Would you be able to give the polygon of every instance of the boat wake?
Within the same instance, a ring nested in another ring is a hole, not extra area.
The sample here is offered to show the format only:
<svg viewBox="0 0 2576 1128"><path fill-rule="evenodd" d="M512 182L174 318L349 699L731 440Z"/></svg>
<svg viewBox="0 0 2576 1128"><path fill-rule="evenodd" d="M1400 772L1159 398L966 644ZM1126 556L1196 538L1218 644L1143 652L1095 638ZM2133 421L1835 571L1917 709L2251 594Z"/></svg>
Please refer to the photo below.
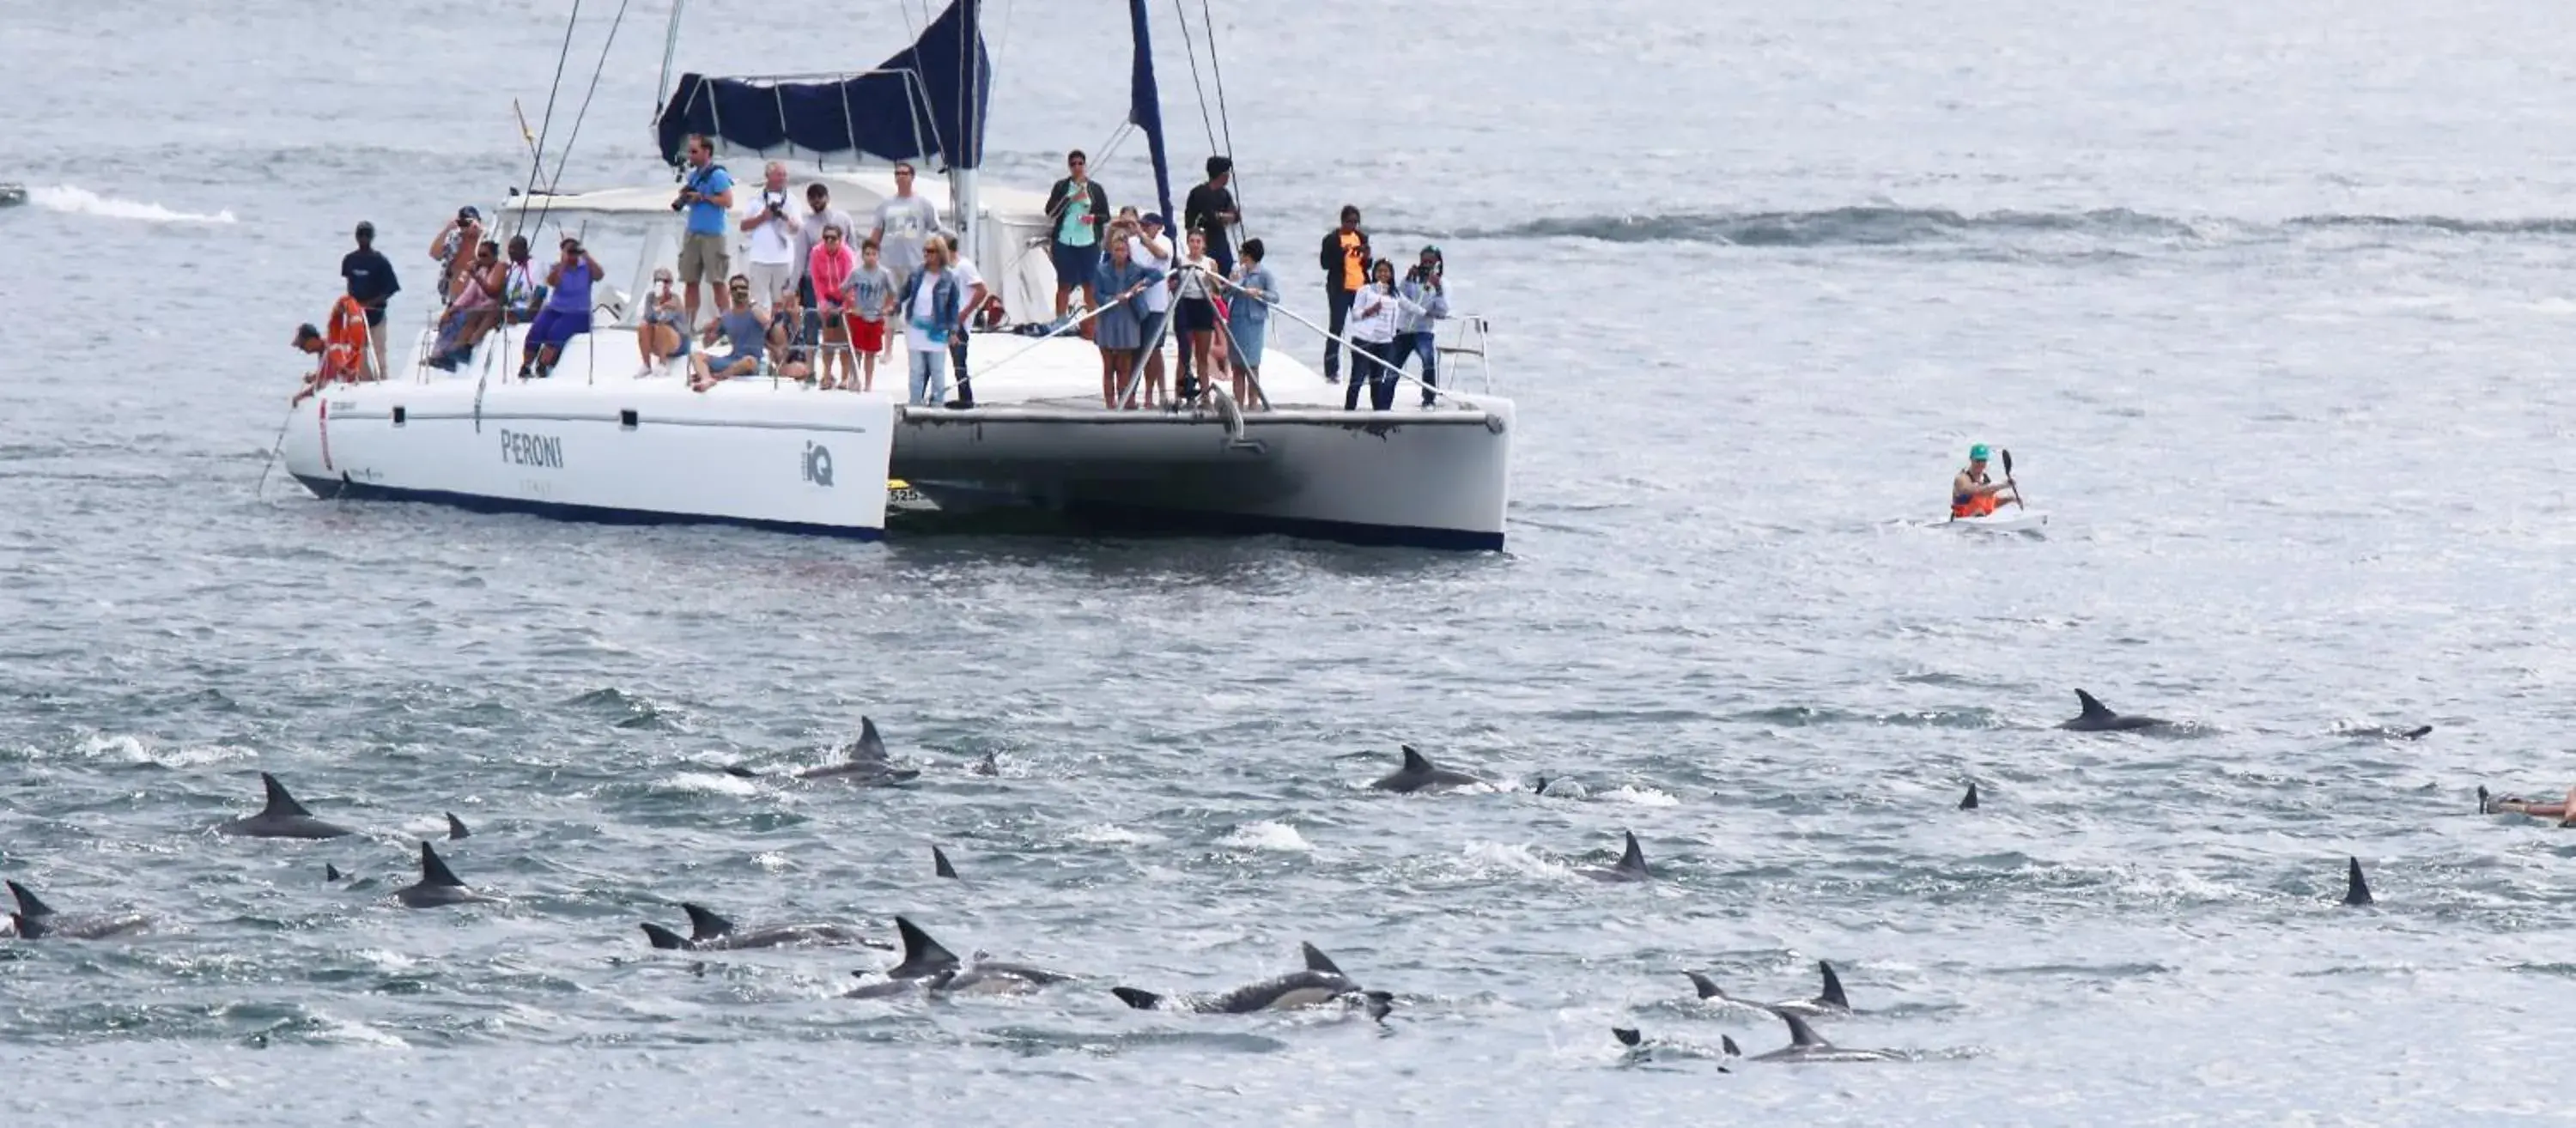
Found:
<svg viewBox="0 0 2576 1128"><path fill-rule="evenodd" d="M229 210L206 214L174 210L155 203L130 201L101 195L75 186L30 186L27 190L27 203L31 206L56 212L157 223L186 223L232 224L238 221Z"/></svg>
<svg viewBox="0 0 2576 1128"><path fill-rule="evenodd" d="M2264 221L2217 217L2176 218L2117 208L2070 211L2001 211L1966 213L1946 209L1887 206L1849 206L1818 210L1741 212L1714 211L1553 217L1493 228L1461 230L1447 234L1452 239L1580 239L1616 243L1697 243L1753 247L1880 247L2050 236L2099 239L2224 244L2288 238L2314 232L2361 231L2391 234L2576 237L2576 217L2474 218L2327 213Z"/></svg>

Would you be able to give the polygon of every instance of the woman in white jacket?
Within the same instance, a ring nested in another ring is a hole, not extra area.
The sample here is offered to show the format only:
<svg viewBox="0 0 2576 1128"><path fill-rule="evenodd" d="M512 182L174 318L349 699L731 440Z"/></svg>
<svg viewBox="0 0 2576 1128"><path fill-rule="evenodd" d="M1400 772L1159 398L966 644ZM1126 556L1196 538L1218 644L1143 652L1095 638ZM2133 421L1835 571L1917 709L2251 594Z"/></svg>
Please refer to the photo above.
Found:
<svg viewBox="0 0 2576 1128"><path fill-rule="evenodd" d="M1373 264L1370 284L1354 295L1346 330L1361 354L1346 391L1345 410L1357 410L1362 377L1366 376L1374 411L1391 411L1400 372L1395 343L1400 315L1422 316L1426 311L1397 292L1392 262L1381 258Z"/></svg>

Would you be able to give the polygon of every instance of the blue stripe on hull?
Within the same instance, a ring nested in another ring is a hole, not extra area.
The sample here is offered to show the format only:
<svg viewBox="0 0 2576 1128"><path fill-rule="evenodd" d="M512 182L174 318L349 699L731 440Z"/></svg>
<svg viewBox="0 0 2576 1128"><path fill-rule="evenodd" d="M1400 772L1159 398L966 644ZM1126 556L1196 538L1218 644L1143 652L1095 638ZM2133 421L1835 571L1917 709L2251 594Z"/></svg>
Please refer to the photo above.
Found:
<svg viewBox="0 0 2576 1128"><path fill-rule="evenodd" d="M445 505L477 512L526 514L555 520L620 525L715 524L777 532L873 541L883 538L883 529L737 517L667 513L377 485L353 480L295 476L318 497L332 499L407 501Z"/></svg>
<svg viewBox="0 0 2576 1128"><path fill-rule="evenodd" d="M1129 506L1092 502L1067 502L1063 510L1068 517L1107 531L1135 534L1230 535L1281 535L1362 546L1420 548L1451 551L1500 551L1504 546L1504 533L1375 524L1317 519Z"/></svg>
<svg viewBox="0 0 2576 1128"><path fill-rule="evenodd" d="M1504 533L1130 506L1083 502L1070 504L1061 511L1066 518L1112 533L1167 535L1280 535L1363 546L1423 548L1450 551L1500 551L1505 543ZM653 512L398 487L297 475L298 480L318 497L332 499L407 501L446 505L477 512L528 514L556 520L624 525L717 524L804 535L821 535L872 541L882 538L884 530L759 519Z"/></svg>

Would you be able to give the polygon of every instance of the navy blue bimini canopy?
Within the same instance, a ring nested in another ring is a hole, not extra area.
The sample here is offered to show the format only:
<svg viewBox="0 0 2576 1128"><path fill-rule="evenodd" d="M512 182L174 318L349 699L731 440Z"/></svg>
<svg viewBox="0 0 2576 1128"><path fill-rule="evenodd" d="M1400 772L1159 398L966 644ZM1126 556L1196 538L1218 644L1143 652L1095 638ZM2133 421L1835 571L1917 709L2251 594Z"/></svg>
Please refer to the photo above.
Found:
<svg viewBox="0 0 2576 1128"><path fill-rule="evenodd" d="M990 71L980 34L976 0L957 0L910 45L867 73L836 81L787 81L682 74L656 119L658 142L667 163L681 164L688 136L707 133L736 148L763 151L789 146L815 153L855 152L891 161L939 159L948 168L979 167Z"/></svg>

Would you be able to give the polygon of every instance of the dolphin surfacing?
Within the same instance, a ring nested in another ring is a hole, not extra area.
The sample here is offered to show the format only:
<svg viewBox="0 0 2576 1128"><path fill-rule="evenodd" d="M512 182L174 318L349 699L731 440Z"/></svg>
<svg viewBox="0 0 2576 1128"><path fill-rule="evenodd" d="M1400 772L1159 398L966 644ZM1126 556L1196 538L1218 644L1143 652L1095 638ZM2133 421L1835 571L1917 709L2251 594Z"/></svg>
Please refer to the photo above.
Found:
<svg viewBox="0 0 2576 1128"><path fill-rule="evenodd" d="M1654 877L1643 856L1641 847L1633 832L1625 832L1625 847L1621 859L1611 867L1582 867L1577 872L1594 880L1609 883L1649 881Z"/></svg>
<svg viewBox="0 0 2576 1128"><path fill-rule="evenodd" d="M1819 994L1813 998L1772 1003L1758 1003L1728 995L1709 977L1701 972L1689 971L1684 973L1693 985L1698 998L1752 1007L1777 1013L1795 1013L1813 1016L1835 1016L1853 1013L1839 977L1829 962L1819 960L1818 965L1821 982Z"/></svg>
<svg viewBox="0 0 2576 1128"><path fill-rule="evenodd" d="M802 770L796 773L797 778L812 780L831 780L863 787L891 786L911 781L920 775L920 769L897 766L891 762L885 745L872 719L863 715L861 735L843 749L844 758L841 762Z"/></svg>
<svg viewBox="0 0 2576 1128"><path fill-rule="evenodd" d="M22 939L101 939L139 931L149 926L150 918L142 914L65 914L56 912L25 885L13 880L5 884L16 900L17 908L10 918L15 934Z"/></svg>
<svg viewBox="0 0 2576 1128"><path fill-rule="evenodd" d="M2081 709L2079 716L2060 723L2057 728L2072 731L2131 731L2165 727L2171 723L2161 718L2142 715L2122 715L2108 708L2086 690L2076 689Z"/></svg>
<svg viewBox="0 0 2576 1128"><path fill-rule="evenodd" d="M843 997L869 999L894 997L918 990L931 995L960 994L1020 994L1070 980L1071 976L1021 963L992 960L979 951L971 965L961 960L905 917L895 918L904 945L904 960L886 971L882 981L865 984L846 993ZM868 973L861 971L852 974L865 977Z"/></svg>
<svg viewBox="0 0 2576 1128"><path fill-rule="evenodd" d="M691 921L691 934L684 937L655 924L645 923L642 927L653 947L660 950L724 951L799 946L848 946L887 947L880 942L869 940L856 927L826 923L790 923L739 929L732 921L699 904L683 903L681 907Z"/></svg>
<svg viewBox="0 0 2576 1128"><path fill-rule="evenodd" d="M218 833L232 836L318 840L352 834L349 828L318 819L296 800L272 773L261 772L265 793L265 805L259 813L219 823L215 829Z"/></svg>
<svg viewBox="0 0 2576 1128"><path fill-rule="evenodd" d="M422 841L420 851L421 880L395 891L396 900L407 907L418 909L473 903L499 903L499 898L476 893L455 876L427 841Z"/></svg>
<svg viewBox="0 0 2576 1128"><path fill-rule="evenodd" d="M1787 1025L1791 1038L1791 1045L1754 1057L1755 1061L1786 1063L1830 1063L1896 1061L1905 1059L1905 1055L1893 1050L1847 1048L1835 1046L1817 1034L1799 1014L1787 1011L1774 1011Z"/></svg>
<svg viewBox="0 0 2576 1128"><path fill-rule="evenodd" d="M1247 1014L1269 1010L1285 1010L1317 1006L1337 1001L1358 1000L1372 1018L1383 1020L1393 1007L1392 993L1363 989L1342 972L1332 960L1309 942L1300 945L1305 968L1214 995L1168 996L1129 987L1114 987L1112 993L1129 1007L1140 1010L1182 1010L1206 1014Z"/></svg>
<svg viewBox="0 0 2576 1128"><path fill-rule="evenodd" d="M1398 770L1370 783L1370 789L1403 794L1438 792L1484 784L1482 779L1465 773L1439 767L1408 743L1401 746L1402 762Z"/></svg>

